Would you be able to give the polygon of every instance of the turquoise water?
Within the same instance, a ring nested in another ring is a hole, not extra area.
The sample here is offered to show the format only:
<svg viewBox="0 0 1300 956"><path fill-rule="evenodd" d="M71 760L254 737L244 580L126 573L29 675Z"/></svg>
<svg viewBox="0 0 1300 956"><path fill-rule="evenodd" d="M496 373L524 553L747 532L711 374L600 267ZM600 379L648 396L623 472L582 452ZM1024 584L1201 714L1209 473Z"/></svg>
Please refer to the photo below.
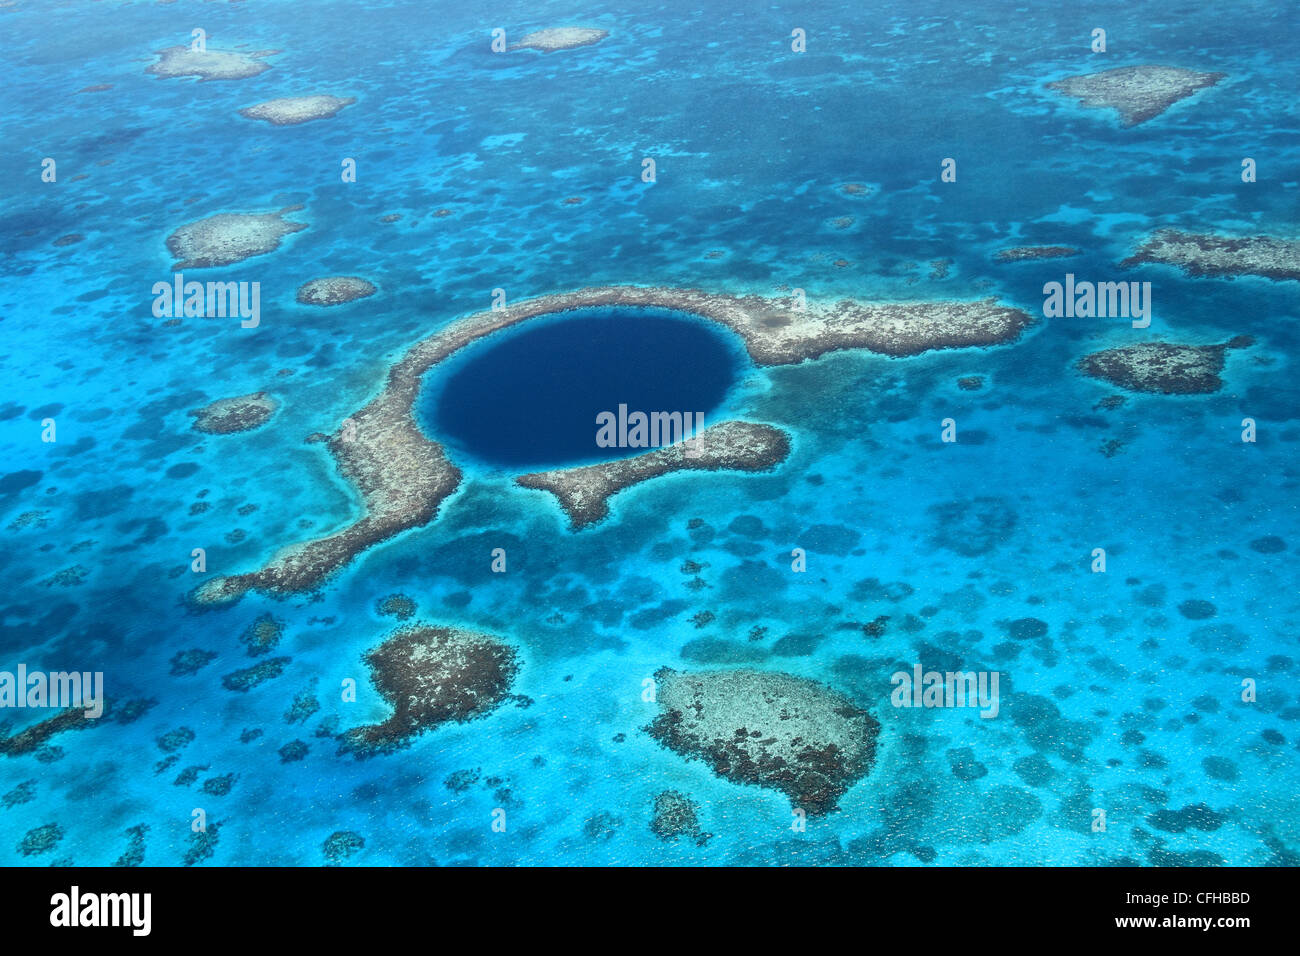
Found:
<svg viewBox="0 0 1300 956"><path fill-rule="evenodd" d="M599 45L555 54L491 53L490 36L573 22L570 6L532 1L497 4L489 18L458 3L9 5L0 10L7 79L1 99L0 367L0 668L103 670L110 699L152 703L0 763L0 861L105 865L122 858L141 824L145 865L178 865L193 848L192 811L207 813L209 865L320 865L331 833L361 834L355 864L900 864L1292 863L1300 846L1297 590L1300 303L1295 282L1190 278L1170 267L1116 268L1154 227L1295 236L1297 215L1294 4L1120 4L802 4L753 10L687 3L587 6L580 22L610 31ZM723 293L896 300L994 297L1040 318L1018 343L896 360L853 351L790 367L746 369L714 415L775 424L792 434L792 456L772 473L666 476L615 497L608 521L575 534L550 495L513 486L509 470L473 462L436 522L374 548L312 594L197 612L186 597L201 579L257 569L282 545L346 525L359 503L311 432L330 432L379 391L388 365L412 344L505 291L510 301L607 282L692 287ZM869 707L882 725L876 766L829 814L795 834L785 796L725 781L651 741L641 681L656 670L743 666L816 678ZM519 648L521 706L427 734L399 754L362 761L339 755L332 733L386 716L359 658L395 628L376 602L399 591L418 603L418 619L485 630ZM219 212L273 210L295 203L306 226L272 253L195 277L262 282L261 326L204 318L165 327L151 312L153 283L171 278L166 238L178 225ZM1243 333L1257 345L1230 353L1218 393L1098 404L1116 390L1072 371L1084 353L1152 338L1206 345ZM1096 69L1152 62L1227 73L1225 81L1132 130L1043 90L1045 82ZM889 672L918 663L1000 671L1001 716L889 706ZM1041 319L1042 285L1065 275L1153 281L1151 329L1115 319ZM147 76L154 50L185 43L198 26L214 49L279 50L261 76L221 83ZM227 437L193 432L189 409L261 389L281 402L265 428ZM256 663L239 638L263 614L282 622L283 673L244 694L225 689L221 677ZM273 97L321 92L358 100L331 119L278 129L236 111ZM689 793L712 840L664 843L648 829L655 793ZM330 274L367 276L378 294L326 310L294 302L303 281ZM1001 265L996 250L1025 243L1076 245L1074 259ZM45 853L20 854L24 834L54 822L63 836ZM196 648L217 655L194 674L173 674L175 655ZM194 733L171 765L159 739L184 726ZM1242 156L1258 160L1259 182L1240 182ZM1088 51L1095 26L1108 30L1109 53ZM490 572L495 547L510 554L508 574ZM42 158L57 159L58 182L41 182ZM1240 441L1242 418L1257 420L1257 442ZM791 549L806 549L807 572L791 572ZM957 159L957 183L939 181L946 157ZM807 53L790 51L793 28L807 31ZM32 712L12 712L8 733L33 723ZM343 159L357 160L357 182L340 181ZM958 442L940 441L943 419L957 422ZM1091 572L1093 549L1106 549L1106 573ZM687 559L709 587L688 589ZM889 617L874 640L858 624Z"/></svg>

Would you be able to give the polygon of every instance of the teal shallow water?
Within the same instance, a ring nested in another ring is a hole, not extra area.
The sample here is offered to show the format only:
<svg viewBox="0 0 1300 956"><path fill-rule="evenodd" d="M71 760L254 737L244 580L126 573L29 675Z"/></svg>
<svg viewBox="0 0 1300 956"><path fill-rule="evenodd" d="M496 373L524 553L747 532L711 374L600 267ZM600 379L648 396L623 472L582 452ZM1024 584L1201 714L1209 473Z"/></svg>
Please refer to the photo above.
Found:
<svg viewBox="0 0 1300 956"><path fill-rule="evenodd" d="M671 475L615 497L610 520L575 535L549 495L511 486L508 474L475 466L435 523L373 549L314 595L198 613L187 607L190 550L206 547L210 574L253 570L283 544L341 526L359 505L309 433L331 430L376 393L388 362L443 323L487 307L496 287L517 298L621 281L770 295L795 285L820 298L961 299L991 296L1040 316L1044 281L1129 278L1114 265L1157 226L1295 236L1294 50L1276 42L1297 27L1286 4L1246 4L1228 27L1214 8L1052 4L1049 10L916 4L906 13L829 4L742 14L676 4L592 11L586 22L611 31L600 45L560 54L493 56L488 37L567 21L567 8L502 6L491 23L449 5L431 38L423 5L324 5L309 19L292 5L86 7L73 15L20 4L0 10L9 78L3 98L5 200L0 217L0 536L0 667L103 670L110 695L156 702L139 719L61 735L42 754L0 758L0 843L4 862L109 864L126 851L128 828L146 823L145 864L178 864L190 847L193 808L220 824L210 864L321 864L327 836L348 829L366 838L351 862L377 864L1291 862L1300 845L1296 631L1297 284L1192 278L1160 266L1131 273L1154 282L1152 337L1197 344L1253 334L1255 347L1231 353L1218 394L1098 403L1116 391L1071 371L1079 355L1136 340L1125 320L1040 320L1017 344L893 360L856 352L745 374L717 414L777 424L793 435L792 458L770 475ZM877 764L832 813L795 835L785 796L724 781L650 741L641 682L657 668L764 667L824 681L869 706L882 724ZM318 733L383 718L359 657L394 628L375 602L398 591L417 601L420 619L498 633L521 650L518 692L534 703L427 734L399 755L355 762ZM201 277L263 282L263 322L256 331L214 318L163 328L150 312L152 283L170 276L165 237L182 222L224 211L275 209L292 202L307 226L272 253ZM1230 74L1224 83L1129 131L1042 91L1043 82L1098 68L1086 39L1097 24L1112 37L1105 67L1153 61ZM889 670L952 660L1004 674L1001 717L889 707ZM185 42L202 25L213 48L280 49L263 75L226 83L146 76L153 50ZM200 436L185 413L214 399L267 388L282 404L266 428L235 436ZM284 674L243 695L223 688L221 677L253 663L239 636L264 613L283 621ZM283 129L241 119L236 110L274 96L321 91L358 99L332 119ZM671 787L699 801L709 844L663 844L648 828L654 794ZM366 275L381 293L336 309L296 305L297 286L325 274ZM1081 257L998 265L997 249L1032 243L1077 245ZM51 822L64 831L56 848L22 857L23 834ZM172 656L195 647L218 655L194 676L172 676ZM1209 806L1217 827L1181 829L1159 812ZM183 725L196 734L168 769L157 738ZM286 719L302 691L321 705L305 722ZM1011 622L1041 620L1045 639L1016 640ZM1239 182L1242 151L1259 160L1260 182ZM202 793L204 781L235 773L229 794ZM958 158L958 183L939 183L939 161ZM42 157L58 158L59 182L39 182ZM358 159L357 183L339 182L341 158ZM1211 602L1213 618L1186 617L1187 600ZM808 53L788 51L793 27L808 30ZM657 183L640 181L642 157L657 158ZM1245 416L1260 423L1257 443L1239 441ZM508 552L509 573L490 572L494 547ZM307 756L285 763L280 748L303 740ZM792 548L807 550L808 572L790 572ZM479 778L459 792L445 781L468 769ZM890 617L875 640L853 624ZM1095 547L1107 549L1106 574L1088 570ZM59 441L40 443L41 420L53 417ZM340 699L347 677L363 689L355 705ZM1281 553L1251 547L1267 535L1286 542ZM1257 681L1258 701L1240 701L1242 679ZM507 809L507 832L492 832L493 809ZM1107 809L1107 832L1091 832L1095 808ZM951 416L959 443L938 440Z"/></svg>

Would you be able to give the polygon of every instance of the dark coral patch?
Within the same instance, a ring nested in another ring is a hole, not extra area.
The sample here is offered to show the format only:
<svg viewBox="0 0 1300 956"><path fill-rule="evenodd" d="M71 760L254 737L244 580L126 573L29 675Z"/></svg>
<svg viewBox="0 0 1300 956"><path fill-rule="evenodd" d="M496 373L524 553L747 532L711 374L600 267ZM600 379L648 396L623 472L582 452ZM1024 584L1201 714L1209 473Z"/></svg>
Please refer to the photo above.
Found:
<svg viewBox="0 0 1300 956"><path fill-rule="evenodd" d="M1031 640L1043 637L1048 633L1048 626L1044 621L1032 617L1018 619L1011 622L1008 628L1010 636L1017 640Z"/></svg>
<svg viewBox="0 0 1300 956"><path fill-rule="evenodd" d="M1186 618L1193 620L1204 620L1214 617L1217 612L1215 605L1208 601L1200 599L1190 599L1179 603L1178 608L1179 612Z"/></svg>
<svg viewBox="0 0 1300 956"><path fill-rule="evenodd" d="M1275 554L1283 552L1287 549L1287 545L1283 539L1274 535L1270 535L1252 540L1249 544L1250 549L1262 554Z"/></svg>

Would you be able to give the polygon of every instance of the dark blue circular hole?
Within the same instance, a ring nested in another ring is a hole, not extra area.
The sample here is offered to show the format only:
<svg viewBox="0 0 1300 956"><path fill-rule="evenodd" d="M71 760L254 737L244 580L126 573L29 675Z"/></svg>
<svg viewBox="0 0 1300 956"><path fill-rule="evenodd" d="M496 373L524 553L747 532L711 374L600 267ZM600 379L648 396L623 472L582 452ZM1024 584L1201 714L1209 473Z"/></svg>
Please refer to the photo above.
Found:
<svg viewBox="0 0 1300 956"><path fill-rule="evenodd" d="M605 411L617 416L622 404L628 413L682 412L693 428L698 412L706 417L721 405L746 359L737 339L730 332L687 314L659 308L580 309L499 333L473 344L432 373L418 403L420 420L429 434L461 453L491 464L523 469L594 462L643 453L647 448L598 446L598 415Z"/></svg>

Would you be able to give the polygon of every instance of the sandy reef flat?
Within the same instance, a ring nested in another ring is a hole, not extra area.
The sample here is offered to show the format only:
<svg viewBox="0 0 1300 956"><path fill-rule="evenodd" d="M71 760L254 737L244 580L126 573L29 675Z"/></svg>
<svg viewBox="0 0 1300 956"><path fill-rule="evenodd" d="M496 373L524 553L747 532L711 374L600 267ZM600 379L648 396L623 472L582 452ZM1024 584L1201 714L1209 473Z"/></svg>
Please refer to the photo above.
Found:
<svg viewBox="0 0 1300 956"><path fill-rule="evenodd" d="M414 408L425 373L472 342L540 316L560 314L581 308L652 307L676 310L721 323L739 335L757 365L793 364L839 349L862 348L890 356L912 356L931 349L994 345L1014 341L1033 320L1026 312L996 304L996 300L901 303L867 303L846 299L796 310L792 300L734 296L660 287L606 286L544 296L463 317L413 346L390 368L385 387L375 399L347 419L333 435L316 434L308 440L326 442L342 477L359 490L365 514L334 534L281 549L262 570L208 580L193 593L199 605L236 600L250 588L281 593L308 590L368 548L400 532L433 521L443 500L458 488L462 474L439 443L425 436L414 419ZM727 451L753 450L760 464L788 446L760 426L732 422L712 461L737 462ZM571 504L570 515L582 523L601 509L593 497L578 490L595 480L585 475L572 483L556 477L552 472L546 487ZM620 476L627 485L663 472L664 458L624 466L599 484L612 494Z"/></svg>
<svg viewBox="0 0 1300 956"><path fill-rule="evenodd" d="M276 98L239 110L240 115L251 119L262 120L278 126L289 126L332 117L344 108L356 102L354 97L343 98L325 94L294 97Z"/></svg>
<svg viewBox="0 0 1300 956"><path fill-rule="evenodd" d="M223 266L240 262L251 257L268 253L278 248L283 237L307 228L305 224L283 219L286 214L303 209L301 205L293 205L271 213L222 213L182 225L166 239L167 249L179 260L170 267L177 270Z"/></svg>
<svg viewBox="0 0 1300 956"><path fill-rule="evenodd" d="M1173 104L1217 83L1227 76L1222 73L1202 73L1183 68L1155 65L1143 65L1117 68L1096 73L1074 76L1047 84L1048 88L1079 100L1082 106L1097 109L1113 109L1118 112L1123 126L1133 127L1160 115Z"/></svg>
<svg viewBox="0 0 1300 956"><path fill-rule="evenodd" d="M1300 280L1300 240L1263 236L1235 237L1166 229L1155 232L1141 244L1133 255L1121 263L1122 268L1146 262L1164 263L1180 267L1190 276L1228 277L1250 275L1279 280Z"/></svg>

